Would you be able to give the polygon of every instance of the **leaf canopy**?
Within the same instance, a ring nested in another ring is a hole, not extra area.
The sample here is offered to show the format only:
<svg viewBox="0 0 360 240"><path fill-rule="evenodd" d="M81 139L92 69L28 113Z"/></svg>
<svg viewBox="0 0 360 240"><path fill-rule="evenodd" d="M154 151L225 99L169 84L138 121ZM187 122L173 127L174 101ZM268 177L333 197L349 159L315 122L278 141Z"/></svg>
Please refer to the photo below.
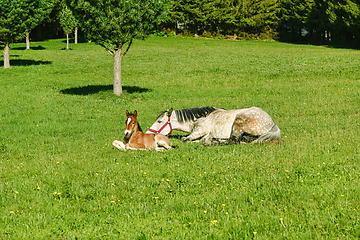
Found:
<svg viewBox="0 0 360 240"><path fill-rule="evenodd" d="M12 42L23 38L25 33L30 31L43 21L43 20L51 11L53 6L54 0L0 0L0 40L6 42Z"/></svg>
<svg viewBox="0 0 360 240"><path fill-rule="evenodd" d="M117 50L121 48L125 44L132 41L135 38L142 39L152 31L161 21L166 16L167 10L172 5L172 0L65 0L67 4L71 9L85 32L87 32L87 38L104 47L113 54Z"/></svg>

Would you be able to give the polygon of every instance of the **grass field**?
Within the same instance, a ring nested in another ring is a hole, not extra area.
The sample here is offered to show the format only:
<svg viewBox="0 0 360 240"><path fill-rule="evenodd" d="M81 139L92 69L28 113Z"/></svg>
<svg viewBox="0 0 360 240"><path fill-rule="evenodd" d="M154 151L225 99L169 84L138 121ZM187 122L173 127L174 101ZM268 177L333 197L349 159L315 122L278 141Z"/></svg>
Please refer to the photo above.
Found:
<svg viewBox="0 0 360 240"><path fill-rule="evenodd" d="M112 94L112 58L104 49L91 43L72 44L67 52L63 39L32 43L32 50L25 50L25 44L10 44L11 69L0 69L0 239L285 239L358 239L360 235L360 159L359 155L360 55L359 50L339 49L320 46L286 44L272 41L222 41L207 39L149 37L146 41L136 41L123 60L122 72L124 95L119 97ZM168 152L138 151L121 152L111 147L112 140L121 139L125 126L125 110L137 110L142 128L150 127L160 112L169 108L180 109L195 106L212 106L235 109L257 106L267 111L282 131L282 145L236 145L204 147L197 143L183 143L179 140L183 133L175 131L170 140L180 148Z"/></svg>

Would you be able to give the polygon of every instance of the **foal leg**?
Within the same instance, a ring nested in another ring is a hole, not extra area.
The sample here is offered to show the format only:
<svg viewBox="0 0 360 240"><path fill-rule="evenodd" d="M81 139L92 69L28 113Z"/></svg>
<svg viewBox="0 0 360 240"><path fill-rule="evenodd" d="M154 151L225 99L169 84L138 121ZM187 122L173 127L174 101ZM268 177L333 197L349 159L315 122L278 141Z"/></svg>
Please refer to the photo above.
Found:
<svg viewBox="0 0 360 240"><path fill-rule="evenodd" d="M158 151L162 151L164 148L168 150L172 148L171 142L169 140L166 136L158 135L159 134L155 135L155 139L156 145L155 150Z"/></svg>
<svg viewBox="0 0 360 240"><path fill-rule="evenodd" d="M143 144L131 143L129 143L125 145L125 149L128 150L146 150L145 145Z"/></svg>
<svg viewBox="0 0 360 240"><path fill-rule="evenodd" d="M125 144L123 142L116 140L114 141L113 141L112 145L120 150L125 151L126 151L125 146Z"/></svg>

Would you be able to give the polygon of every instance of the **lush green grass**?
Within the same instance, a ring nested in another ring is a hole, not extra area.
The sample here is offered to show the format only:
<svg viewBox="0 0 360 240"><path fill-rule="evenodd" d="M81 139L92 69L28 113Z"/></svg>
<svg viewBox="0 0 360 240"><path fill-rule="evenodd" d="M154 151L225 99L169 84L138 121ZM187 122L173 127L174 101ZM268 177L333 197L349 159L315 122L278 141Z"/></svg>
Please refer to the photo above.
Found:
<svg viewBox="0 0 360 240"><path fill-rule="evenodd" d="M137 41L123 60L123 84L126 95L119 97L112 94L112 58L105 50L91 43L72 45L70 51L62 50L66 44L61 40L32 43L34 50L23 50L24 44L11 44L11 70L0 69L0 239L69 239L73 238L128 239L235 239L251 238L260 239L284 238L317 239L360 238L359 122L360 88L360 51L262 41L218 41L209 39L167 38L150 37L145 41ZM125 110L138 110L140 123L144 129L152 124L159 112L171 107L179 109L194 106L213 106L234 109L257 106L267 110L282 131L283 145L237 145L204 147L197 143L182 143L179 139L180 132L175 132L171 141L180 148L167 152L135 151L121 152L110 146L113 140L120 139L125 126Z"/></svg>

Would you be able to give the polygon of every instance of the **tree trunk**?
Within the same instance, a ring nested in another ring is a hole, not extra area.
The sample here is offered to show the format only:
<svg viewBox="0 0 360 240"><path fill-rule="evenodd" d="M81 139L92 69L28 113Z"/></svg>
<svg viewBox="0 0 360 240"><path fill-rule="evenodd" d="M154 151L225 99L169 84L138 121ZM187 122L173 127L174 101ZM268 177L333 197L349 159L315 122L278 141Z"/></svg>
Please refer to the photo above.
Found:
<svg viewBox="0 0 360 240"><path fill-rule="evenodd" d="M30 48L30 42L29 33L26 33L26 49L29 50Z"/></svg>
<svg viewBox="0 0 360 240"><path fill-rule="evenodd" d="M10 68L10 55L9 42L6 42L5 45L3 52L4 62L4 69Z"/></svg>
<svg viewBox="0 0 360 240"><path fill-rule="evenodd" d="M69 48L69 34L66 34L67 40L67 51Z"/></svg>
<svg viewBox="0 0 360 240"><path fill-rule="evenodd" d="M121 62L122 58L121 49L119 49L114 53L113 58L114 56L113 73L113 93L119 96L120 95L122 94L122 90L121 75Z"/></svg>
<svg viewBox="0 0 360 240"><path fill-rule="evenodd" d="M75 44L79 43L78 42L78 29L79 28L75 27Z"/></svg>

